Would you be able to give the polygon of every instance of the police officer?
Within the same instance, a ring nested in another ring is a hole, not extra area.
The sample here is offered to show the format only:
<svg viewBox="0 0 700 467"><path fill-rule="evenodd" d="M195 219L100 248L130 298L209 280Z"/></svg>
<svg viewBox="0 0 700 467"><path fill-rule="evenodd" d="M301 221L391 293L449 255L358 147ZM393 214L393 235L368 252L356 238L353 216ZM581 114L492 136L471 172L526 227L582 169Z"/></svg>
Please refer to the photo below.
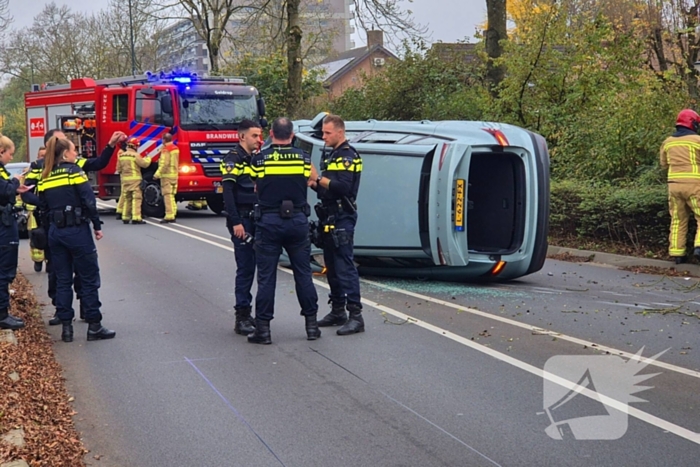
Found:
<svg viewBox="0 0 700 467"><path fill-rule="evenodd" d="M696 234L693 255L700 260L700 171L695 161L696 153L700 147L700 137L697 132L700 127L700 115L691 109L685 109L679 113L676 123L676 131L662 143L660 154L660 162L661 166L668 169L668 193L671 224L669 239L669 255L674 258L676 265L687 261L686 250L687 234L690 211L694 214L699 227Z"/></svg>
<svg viewBox="0 0 700 467"><path fill-rule="evenodd" d="M358 273L353 260L353 239L357 216L355 201L358 193L362 168L362 161L359 155L346 139L344 121L337 115L328 115L324 118L322 129L324 142L332 148L331 152L322 156L320 177L313 167L309 185L317 191L320 205L316 207L322 227L324 260L330 291L331 312L318 322L319 327L342 325L337 331L338 336L364 332L364 326ZM350 319L345 312L346 304Z"/></svg>
<svg viewBox="0 0 700 467"><path fill-rule="evenodd" d="M251 305L252 299L251 290L255 273L255 255L252 240L255 236L255 225L253 217L254 206L257 202L257 196L251 176L251 158L253 153L258 151L262 128L259 124L250 120L242 120L238 127L239 142L235 147L224 159L221 164L224 204L227 215L226 224L233 243L236 266L235 291L235 321L234 332L245 336L256 330L251 316Z"/></svg>
<svg viewBox="0 0 700 467"><path fill-rule="evenodd" d="M131 137L127 141L127 150L119 153L118 170L121 180L121 185L123 190L124 204L122 215L122 220L124 224L145 224L142 218L141 211L143 197L141 185L142 181L142 169L147 168L150 164L152 160L148 157L143 157L137 152L141 142L136 138Z"/></svg>
<svg viewBox="0 0 700 467"><path fill-rule="evenodd" d="M166 133L163 137L163 146L159 157L158 168L153 177L156 180L160 179L161 187L161 191L165 208L165 217L159 222L162 224L176 222L177 205L175 199L177 191L179 164L179 149L173 142L172 134Z"/></svg>
<svg viewBox="0 0 700 467"><path fill-rule="evenodd" d="M255 211L256 225L255 245L258 289L256 296L255 332L247 337L250 343L271 344L270 322L274 316L274 301L278 263L283 247L287 252L293 272L297 296L306 324L307 340L314 340L322 336L317 322L318 299L316 290L313 284L310 261L309 218L310 210L307 200L307 185L311 172L311 156L300 150L292 147L293 125L288 118L282 117L274 120L271 129L272 146L253 156L251 163L251 176L256 182L258 204Z"/></svg>
<svg viewBox="0 0 700 467"><path fill-rule="evenodd" d="M115 131L111 137L107 145L102 151L99 157L87 159L83 158L78 158L76 164L86 172L98 171L104 169L109 163L115 151L117 144L126 140L127 138L126 134L120 131ZM48 294L51 299L55 306L56 288L56 277L52 267L50 247L46 247L44 251L46 260L46 269L48 273ZM37 162L27 175L24 183L28 186L36 186L41 178L44 165L44 159ZM66 139L65 133L57 129L51 129L44 135L44 145L46 146L49 140L54 136L60 139ZM79 276L75 275L75 290L79 300L81 296L80 292L81 286ZM56 313L53 318L49 321L49 325L55 325L62 324ZM81 319L84 314L82 310L82 302L81 305Z"/></svg>
<svg viewBox="0 0 700 467"><path fill-rule="evenodd" d="M4 135L0 135L0 277L0 329L8 329L15 330L23 328L25 324L23 320L9 313L10 299L9 288L15 277L17 268L19 239L17 222L13 208L15 204L17 194L28 190L25 186L20 187L19 175L11 176L4 166L12 160L15 149L14 143Z"/></svg>
<svg viewBox="0 0 700 467"><path fill-rule="evenodd" d="M48 143L43 171L38 186L39 195L28 192L23 195L24 201L41 206L46 213L49 220L48 241L57 280L56 301L58 316L63 326L61 338L65 342L73 342L73 330L72 321L74 316L72 283L74 271L81 283L81 301L84 308L85 319L89 324L87 334L87 341L113 338L116 332L102 327L98 290L100 286L99 268L97 258L97 251L90 232L91 223L96 241L102 239L101 222L98 216L95 197L85 172L76 164L77 152L73 143L69 140L53 137Z"/></svg>

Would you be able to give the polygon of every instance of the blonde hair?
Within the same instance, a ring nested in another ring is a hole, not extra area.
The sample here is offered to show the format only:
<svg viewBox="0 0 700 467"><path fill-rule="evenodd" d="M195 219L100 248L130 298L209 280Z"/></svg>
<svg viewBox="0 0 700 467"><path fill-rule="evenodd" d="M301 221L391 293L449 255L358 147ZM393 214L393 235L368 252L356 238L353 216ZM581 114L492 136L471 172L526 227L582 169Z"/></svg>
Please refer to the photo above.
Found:
<svg viewBox="0 0 700 467"><path fill-rule="evenodd" d="M4 152L5 151L14 148L15 146L12 140L6 136L0 134L0 151Z"/></svg>
<svg viewBox="0 0 700 467"><path fill-rule="evenodd" d="M57 165L63 161L63 157L66 151L70 149L72 143L67 139L60 139L57 137L52 137L47 144L45 158L44 166L42 174L42 178L47 178L55 167Z"/></svg>

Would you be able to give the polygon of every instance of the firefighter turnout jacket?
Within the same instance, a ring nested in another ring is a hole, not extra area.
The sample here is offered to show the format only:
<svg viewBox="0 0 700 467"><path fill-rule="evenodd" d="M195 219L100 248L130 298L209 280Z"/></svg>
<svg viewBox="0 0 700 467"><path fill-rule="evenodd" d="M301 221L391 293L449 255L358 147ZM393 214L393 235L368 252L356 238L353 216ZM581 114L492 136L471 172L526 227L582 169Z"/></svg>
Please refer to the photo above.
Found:
<svg viewBox="0 0 700 467"><path fill-rule="evenodd" d="M142 178L141 169L146 168L150 165L151 159L147 157L143 157L134 151L128 150L120 153L117 170L121 177L122 184L126 184L130 182L141 182Z"/></svg>
<svg viewBox="0 0 700 467"><path fill-rule="evenodd" d="M179 167L179 150L177 146L171 142L165 144L161 150L158 164L158 168L154 175L154 178L167 179L173 179L177 180Z"/></svg>
<svg viewBox="0 0 700 467"><path fill-rule="evenodd" d="M677 127L677 131L671 136L666 139L661 146L660 161L661 166L668 169L668 181L681 182L693 182L700 183L700 135L693 131L682 127Z"/></svg>

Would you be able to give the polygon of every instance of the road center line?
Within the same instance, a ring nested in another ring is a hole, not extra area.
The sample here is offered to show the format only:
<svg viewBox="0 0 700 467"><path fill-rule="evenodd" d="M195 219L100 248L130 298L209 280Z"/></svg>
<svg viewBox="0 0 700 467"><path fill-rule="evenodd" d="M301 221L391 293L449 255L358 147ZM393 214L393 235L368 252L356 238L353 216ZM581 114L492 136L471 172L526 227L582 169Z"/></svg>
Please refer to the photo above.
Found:
<svg viewBox="0 0 700 467"><path fill-rule="evenodd" d="M576 391L592 399L620 411L625 412L636 418L660 429L669 432L694 443L700 444L700 434L635 408L599 393L582 387L575 383L502 353L441 328L420 320L391 308L377 303L371 300L363 298L362 303L439 335L527 372L568 389ZM567 341L590 346L591 342L549 331L506 318L492 315L478 310L465 308L445 301L366 280L361 281L400 293L471 313L526 329L545 333L549 333ZM668 364L661 364L655 361L649 362L644 357L638 356L612 348L596 345L596 348L632 358L654 365L691 376L700 377L700 373L680 367ZM226 250L233 251L232 247L222 245L185 232L170 228L153 222L146 221L150 224ZM329 289L329 285L324 282L314 279L314 283L322 288ZM292 271L282 268L277 269L291 275Z"/></svg>

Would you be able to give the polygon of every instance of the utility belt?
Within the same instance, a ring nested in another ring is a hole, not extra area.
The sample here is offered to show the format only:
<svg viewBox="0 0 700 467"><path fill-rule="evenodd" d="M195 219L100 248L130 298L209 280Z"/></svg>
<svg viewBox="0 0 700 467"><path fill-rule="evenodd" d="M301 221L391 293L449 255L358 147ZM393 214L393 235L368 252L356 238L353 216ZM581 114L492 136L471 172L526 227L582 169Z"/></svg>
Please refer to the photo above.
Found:
<svg viewBox="0 0 700 467"><path fill-rule="evenodd" d="M22 208L18 208L14 205L9 203L2 206L0 206L0 221L3 225L8 227L12 225L15 221L17 212L21 211Z"/></svg>
<svg viewBox="0 0 700 467"><path fill-rule="evenodd" d="M48 215L50 224L52 224L58 228L61 228L78 226L86 222L82 215L82 208L74 208L71 206L66 206L63 210L59 211L59 210L50 211Z"/></svg>
<svg viewBox="0 0 700 467"><path fill-rule="evenodd" d="M239 217L245 219L254 219L255 217L255 210L254 212L255 206L253 205L243 205L241 206L237 206L238 214L239 212Z"/></svg>
<svg viewBox="0 0 700 467"><path fill-rule="evenodd" d="M292 218L294 214L303 213L308 217L310 214L310 206L306 203L302 206L295 206L291 200L284 200L279 207L268 207L257 204L254 207L254 218L257 222L264 214L279 214L281 218L285 219Z"/></svg>
<svg viewBox="0 0 700 467"><path fill-rule="evenodd" d="M318 215L318 209L324 210L329 215L336 215L342 212L353 214L357 212L357 206L353 197L343 196L342 198L334 200L324 200L317 204L321 208L315 208Z"/></svg>

